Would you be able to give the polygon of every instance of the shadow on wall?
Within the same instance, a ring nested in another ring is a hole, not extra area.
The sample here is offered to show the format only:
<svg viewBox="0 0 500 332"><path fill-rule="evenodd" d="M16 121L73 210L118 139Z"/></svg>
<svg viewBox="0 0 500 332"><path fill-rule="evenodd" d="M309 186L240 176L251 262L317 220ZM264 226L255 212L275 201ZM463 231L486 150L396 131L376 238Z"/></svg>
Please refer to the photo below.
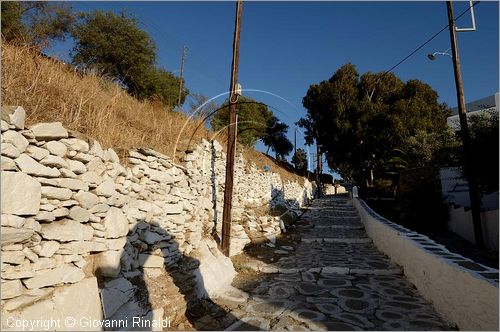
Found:
<svg viewBox="0 0 500 332"><path fill-rule="evenodd" d="M174 237L157 224L140 221L129 232L122 250L101 253L95 256L101 261L99 269L95 271L98 278L104 317L104 330L130 330L211 329L212 320L223 321L227 326L239 320L208 298L203 275L200 271L200 260L182 254ZM103 260L107 260L108 264L102 264ZM208 250L217 250L215 247Z"/></svg>

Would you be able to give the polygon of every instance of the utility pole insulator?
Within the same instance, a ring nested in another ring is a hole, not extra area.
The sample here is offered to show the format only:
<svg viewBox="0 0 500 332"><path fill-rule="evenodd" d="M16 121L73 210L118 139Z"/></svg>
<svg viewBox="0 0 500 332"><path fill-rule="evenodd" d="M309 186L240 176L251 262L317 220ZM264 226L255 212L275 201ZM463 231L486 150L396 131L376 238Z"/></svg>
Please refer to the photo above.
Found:
<svg viewBox="0 0 500 332"><path fill-rule="evenodd" d="M242 4L242 0L238 0L236 6L236 11L235 26L233 44L233 57L231 69L231 75L229 99L229 119L228 136L226 162L226 172L224 196L222 230L221 249L224 254L229 257L230 253L231 218L233 186L234 168L234 161L236 144L237 124L237 113L236 106L238 94L241 91L236 91L238 77L239 55L239 51L241 24Z"/></svg>

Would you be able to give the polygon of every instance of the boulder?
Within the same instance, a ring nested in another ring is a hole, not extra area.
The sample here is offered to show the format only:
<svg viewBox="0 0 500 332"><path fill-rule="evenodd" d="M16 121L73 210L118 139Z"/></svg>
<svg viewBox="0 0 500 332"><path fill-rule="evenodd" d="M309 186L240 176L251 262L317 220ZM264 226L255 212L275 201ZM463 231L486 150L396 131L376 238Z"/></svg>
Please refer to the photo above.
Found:
<svg viewBox="0 0 500 332"><path fill-rule="evenodd" d="M83 225L76 221L67 219L63 219L63 220L42 225L41 231L40 232L43 238L50 240L58 240L63 242L74 241L83 241L92 239L93 235L93 229L91 226Z"/></svg>
<svg viewBox="0 0 500 332"><path fill-rule="evenodd" d="M58 141L50 141L46 143L45 148L52 154L56 156L63 157L65 156L67 152L67 148L66 145Z"/></svg>
<svg viewBox="0 0 500 332"><path fill-rule="evenodd" d="M67 138L68 134L67 130L63 127L61 122L53 122L51 123L41 123L31 126L30 129L32 130L33 134L38 141L42 141L57 140L63 138Z"/></svg>
<svg viewBox="0 0 500 332"><path fill-rule="evenodd" d="M120 272L121 267L120 264L120 260L123 254L123 249L117 250L107 251L99 253L96 257L95 266L98 272L101 276L110 277L116 277Z"/></svg>
<svg viewBox="0 0 500 332"><path fill-rule="evenodd" d="M34 231L30 229L20 229L9 227L1 227L0 236L1 241L1 245L3 246L8 244L19 243L23 242L30 238L34 233Z"/></svg>
<svg viewBox="0 0 500 332"><path fill-rule="evenodd" d="M60 201L68 200L72 197L73 193L70 189L64 188L60 188L48 186L42 186L41 189L41 196L49 199L53 199L62 200Z"/></svg>
<svg viewBox="0 0 500 332"><path fill-rule="evenodd" d="M96 195L92 193L84 191L79 191L78 193L74 194L73 193L73 198L84 208L89 209L93 207L99 203L99 197Z"/></svg>
<svg viewBox="0 0 500 332"><path fill-rule="evenodd" d="M106 232L108 238L117 238L122 237L127 235L128 231L128 221L126 217L121 210L115 207L111 207L108 211L104 220L104 224Z"/></svg>
<svg viewBox="0 0 500 332"><path fill-rule="evenodd" d="M26 113L24 109L20 106L3 106L2 109L1 119L8 123L8 124L12 125L17 129L24 129L24 125Z"/></svg>
<svg viewBox="0 0 500 332"><path fill-rule="evenodd" d="M33 178L21 172L15 172L1 171L1 209L3 214L22 215L36 215L40 209L41 191L41 184Z"/></svg>
<svg viewBox="0 0 500 332"><path fill-rule="evenodd" d="M40 274L28 279L23 280L24 285L29 289L35 289L48 286L57 285L63 283L75 283L84 279L85 276L82 270L74 266L67 264L62 265L49 271Z"/></svg>
<svg viewBox="0 0 500 332"><path fill-rule="evenodd" d="M34 145L29 145L26 150L26 152L29 156L38 161L42 160L44 158L50 154L49 151L43 148L38 147Z"/></svg>
<svg viewBox="0 0 500 332"><path fill-rule="evenodd" d="M15 161L20 170L25 173L32 175L44 177L60 177L60 171L54 168L47 167L39 163L29 156L23 153L18 157Z"/></svg>
<svg viewBox="0 0 500 332"><path fill-rule="evenodd" d="M3 136L3 142L12 144L15 148L16 148L22 153L25 151L29 144L28 140L20 133L17 131L12 130L8 130L2 134Z"/></svg>
<svg viewBox="0 0 500 332"><path fill-rule="evenodd" d="M14 280L3 282L1 284L1 298L2 300L12 298L19 296L24 293L24 288L20 280L16 279L18 280Z"/></svg>

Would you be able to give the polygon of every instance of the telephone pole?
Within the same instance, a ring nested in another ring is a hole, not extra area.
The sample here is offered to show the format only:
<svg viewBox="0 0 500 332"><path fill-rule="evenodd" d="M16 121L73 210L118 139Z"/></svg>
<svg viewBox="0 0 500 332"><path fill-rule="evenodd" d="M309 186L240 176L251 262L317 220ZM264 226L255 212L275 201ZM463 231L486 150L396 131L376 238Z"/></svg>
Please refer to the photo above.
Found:
<svg viewBox="0 0 500 332"><path fill-rule="evenodd" d="M296 139L297 127L295 127L294 130L294 161L295 161L294 163L295 171L297 171L297 153L296 155L297 151L296 146L297 144Z"/></svg>
<svg viewBox="0 0 500 332"><path fill-rule="evenodd" d="M183 80L184 66L186 54L187 49L186 46L183 46L183 50L181 66L180 79L179 87L178 102L177 104L180 106L181 102L182 91L183 87Z"/></svg>
<svg viewBox="0 0 500 332"><path fill-rule="evenodd" d="M221 249L224 254L229 257L230 252L231 219L233 184L234 166L234 162L236 143L237 109L236 111L237 96L235 90L238 78L239 54L240 35L241 27L242 0L237 0L236 9L235 26L233 44L233 56L231 70L231 74L229 100L229 121L226 162L226 172L224 196L223 212L222 233Z"/></svg>
<svg viewBox="0 0 500 332"><path fill-rule="evenodd" d="M479 192L472 166L469 128L468 128L463 85L457 41L455 21L453 11L453 6L451 1L447 1L447 11L449 22L449 26L451 45L453 63L457 95L459 116L461 129L461 137L464 151L465 167L465 172L468 182L474 231L474 236L476 244L480 247L484 247L480 211L480 199Z"/></svg>

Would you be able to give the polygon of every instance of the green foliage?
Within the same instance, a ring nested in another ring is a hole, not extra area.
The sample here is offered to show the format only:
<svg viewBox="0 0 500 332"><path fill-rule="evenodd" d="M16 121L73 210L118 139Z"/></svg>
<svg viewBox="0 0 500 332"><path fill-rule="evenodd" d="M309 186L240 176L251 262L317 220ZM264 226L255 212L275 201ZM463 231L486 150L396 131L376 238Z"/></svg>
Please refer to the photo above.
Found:
<svg viewBox="0 0 500 332"><path fill-rule="evenodd" d="M298 148L292 158L292 164L294 164L298 172L303 175L307 172L308 166L308 161L306 152L302 149Z"/></svg>
<svg viewBox="0 0 500 332"><path fill-rule="evenodd" d="M238 142L247 146L254 146L257 141L266 135L266 128L273 115L266 105L255 101L247 97L239 97L237 105L238 115L237 138ZM229 122L229 108L228 101L223 103L221 108L213 117L211 121L211 126L214 131L218 131L226 128Z"/></svg>
<svg viewBox="0 0 500 332"><path fill-rule="evenodd" d="M261 138L262 141L266 146L274 151L276 155L276 159L284 161L286 156L292 151L293 147L292 143L288 139L286 135L288 130L289 126L284 123L280 122L274 115L268 120L265 134Z"/></svg>
<svg viewBox="0 0 500 332"><path fill-rule="evenodd" d="M82 14L79 21L72 31L72 36L75 40L75 45L72 51L73 64L94 68L115 79L126 87L129 93L140 99L151 98L159 98L164 104L172 106L177 104L180 79L164 69L155 67L156 57L156 47L154 42L144 30L140 29L136 20L122 13L118 15L111 12L94 11L89 13ZM181 103L184 101L189 92L184 88L181 94Z"/></svg>
<svg viewBox="0 0 500 332"><path fill-rule="evenodd" d="M437 102L437 93L428 85L418 80L402 81L392 73L364 73L361 78L354 65L348 63L337 70L330 79L310 86L302 102L308 112L306 117L300 120L297 124L305 129L306 143L318 142L322 152L326 152L327 161L330 168L340 173L345 179L353 181L360 185L373 185L374 178L395 179L394 172L402 167L413 167L413 160L402 160L402 155L398 156L394 154L395 148L406 154L404 147L408 138L422 131L429 134L442 132L446 127L446 106ZM398 166L396 158L401 158Z"/></svg>
<svg viewBox="0 0 500 332"><path fill-rule="evenodd" d="M1 26L3 38L7 41L34 45L42 49L48 46L51 40L64 40L74 23L75 17L70 7L63 3L57 2L57 3L45 1L1 1L1 13L2 21Z"/></svg>

